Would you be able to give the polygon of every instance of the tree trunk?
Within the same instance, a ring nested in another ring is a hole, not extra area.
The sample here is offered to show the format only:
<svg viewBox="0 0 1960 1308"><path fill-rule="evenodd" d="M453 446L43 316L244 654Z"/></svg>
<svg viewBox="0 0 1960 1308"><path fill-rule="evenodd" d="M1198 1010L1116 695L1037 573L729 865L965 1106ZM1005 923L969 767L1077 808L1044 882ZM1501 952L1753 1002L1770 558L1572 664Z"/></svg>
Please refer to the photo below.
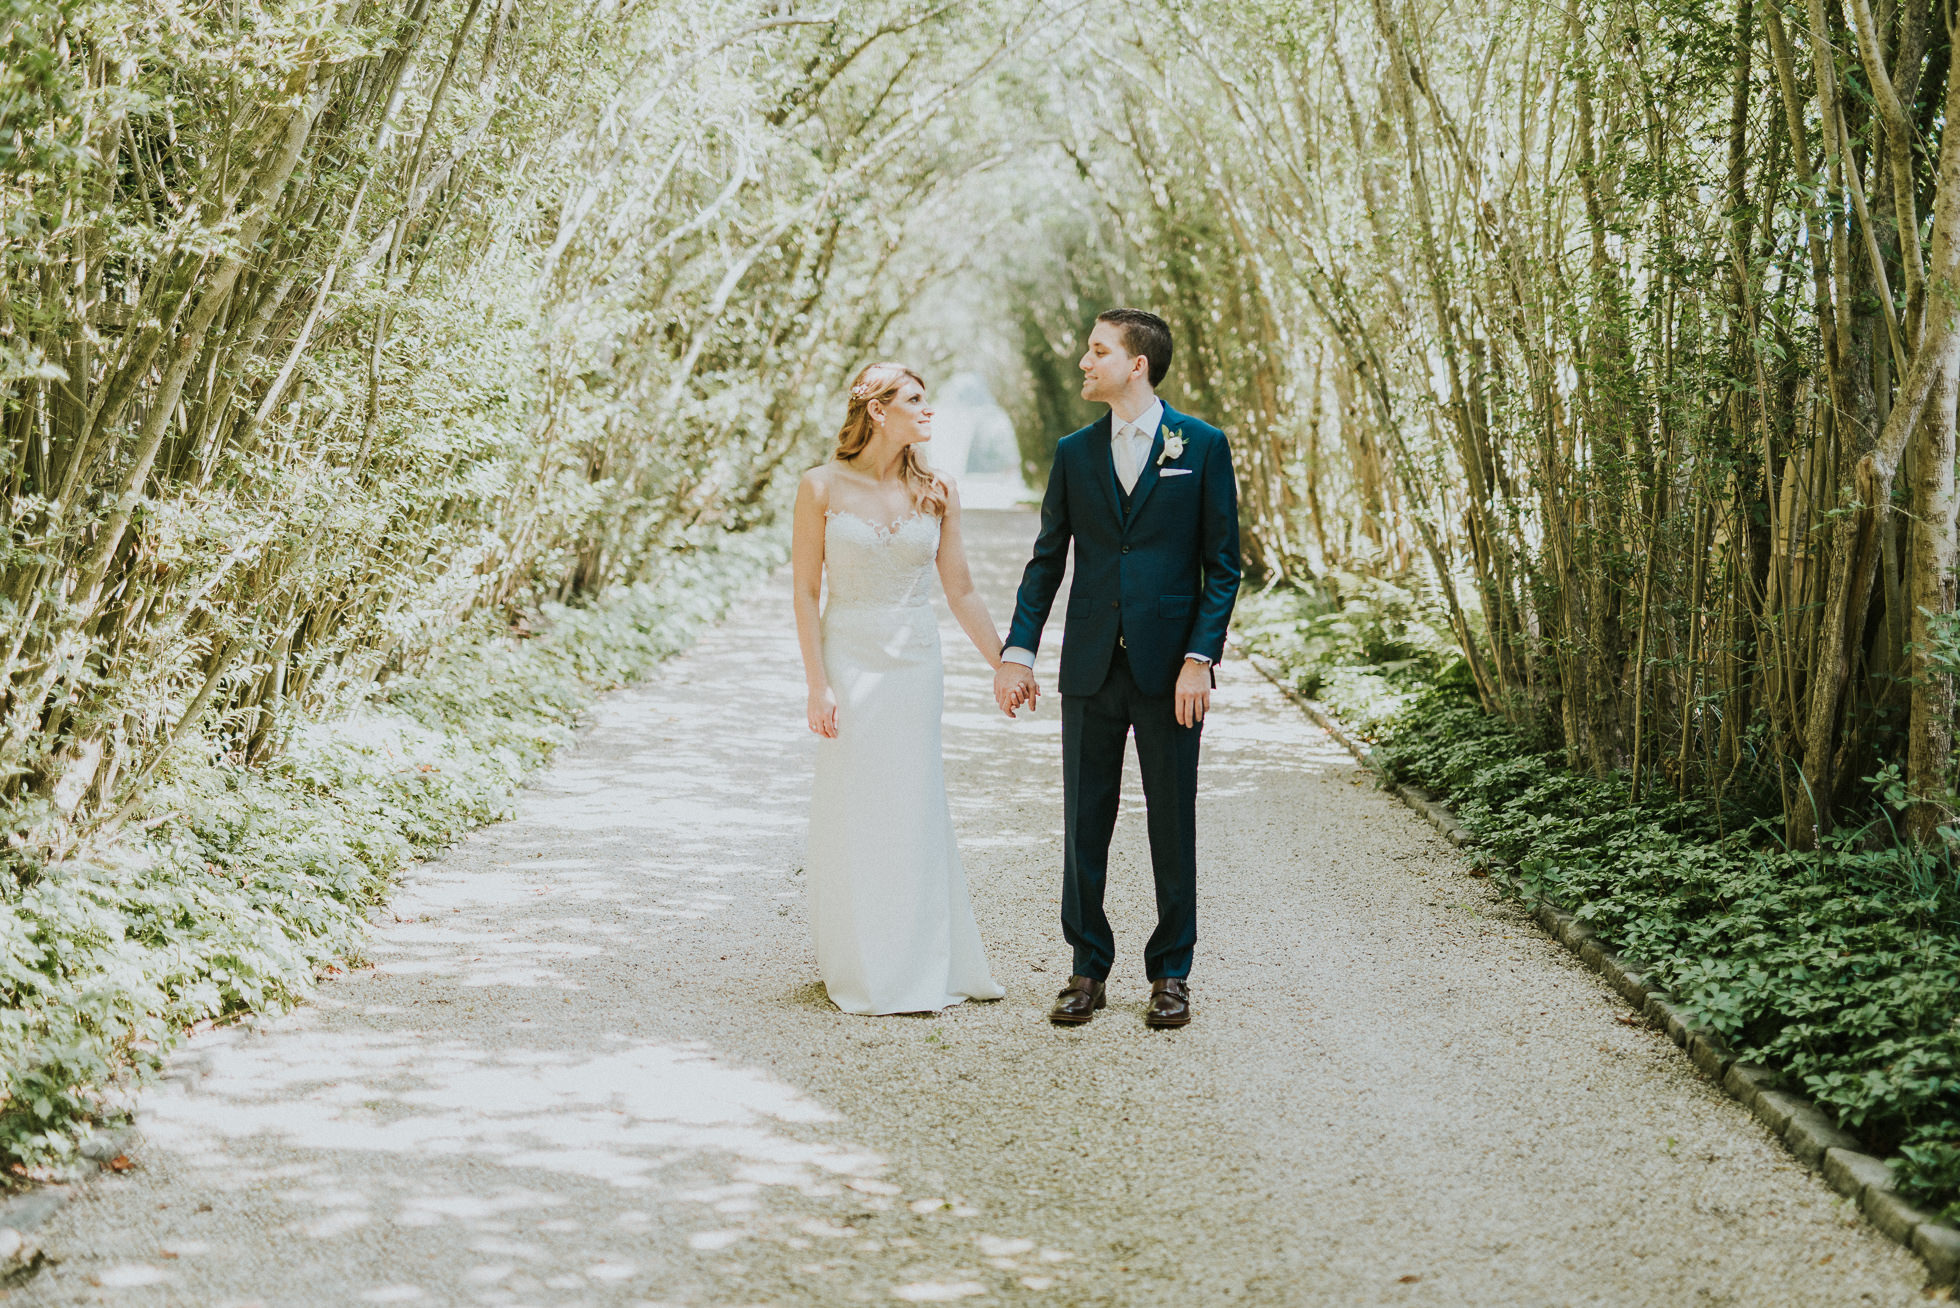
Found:
<svg viewBox="0 0 1960 1308"><path fill-rule="evenodd" d="M1948 357L1920 429L1920 441L1915 452L1908 568L1912 685L1907 754L1908 789L1913 801L1907 817L1908 833L1918 841L1930 841L1950 815L1944 801L1950 783L1955 691L1952 673L1932 658L1944 619L1953 612L1955 597L1955 414L1957 357Z"/></svg>

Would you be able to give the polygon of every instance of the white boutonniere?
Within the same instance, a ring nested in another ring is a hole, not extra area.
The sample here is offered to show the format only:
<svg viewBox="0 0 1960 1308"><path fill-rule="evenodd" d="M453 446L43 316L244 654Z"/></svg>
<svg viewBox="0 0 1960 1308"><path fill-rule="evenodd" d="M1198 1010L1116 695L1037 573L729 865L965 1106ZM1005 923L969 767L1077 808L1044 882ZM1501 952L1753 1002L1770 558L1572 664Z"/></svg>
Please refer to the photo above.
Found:
<svg viewBox="0 0 1960 1308"><path fill-rule="evenodd" d="M1181 434L1173 432L1165 425L1159 429L1163 439L1162 450L1155 463L1160 467L1168 461L1180 458L1185 449L1185 442Z"/></svg>

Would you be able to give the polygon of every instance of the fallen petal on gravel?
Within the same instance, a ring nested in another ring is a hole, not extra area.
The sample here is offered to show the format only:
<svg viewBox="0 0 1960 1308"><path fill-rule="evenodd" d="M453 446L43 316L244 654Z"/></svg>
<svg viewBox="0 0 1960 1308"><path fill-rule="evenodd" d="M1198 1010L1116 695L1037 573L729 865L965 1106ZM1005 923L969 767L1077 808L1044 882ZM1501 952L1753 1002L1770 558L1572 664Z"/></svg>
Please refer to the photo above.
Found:
<svg viewBox="0 0 1960 1308"><path fill-rule="evenodd" d="M894 1288L892 1293L895 1298L910 1302L946 1302L986 1294L986 1287L978 1282L965 1281L949 1283L921 1282Z"/></svg>
<svg viewBox="0 0 1960 1308"><path fill-rule="evenodd" d="M699 1233L690 1236L688 1242L691 1247L698 1250L716 1250L728 1247L744 1238L746 1233L738 1230L719 1230Z"/></svg>

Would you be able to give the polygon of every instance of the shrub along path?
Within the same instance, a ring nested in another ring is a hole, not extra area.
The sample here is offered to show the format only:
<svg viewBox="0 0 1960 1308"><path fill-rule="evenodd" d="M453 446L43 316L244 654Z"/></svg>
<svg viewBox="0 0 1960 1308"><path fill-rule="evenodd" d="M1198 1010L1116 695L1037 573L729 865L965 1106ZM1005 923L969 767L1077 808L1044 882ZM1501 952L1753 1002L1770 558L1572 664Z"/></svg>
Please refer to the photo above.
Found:
<svg viewBox="0 0 1960 1308"><path fill-rule="evenodd" d="M844 1018L823 1000L801 911L800 859L810 759L786 580L780 575L652 683L606 699L588 736L540 778L515 820L480 832L411 875L363 968L325 988L318 1003L261 1031L195 1039L181 1080L147 1098L134 1170L95 1181L40 1236L56 1265L13 1298L34 1303L794 1304L957 1299L1038 1304L1897 1304L1918 1297L1920 1264L1873 1232L1563 950L1490 889L1251 670L1229 666L1205 740L1198 1020L1182 1033L1145 1032L1139 956L1151 914L1139 789L1133 771L1114 859L1113 915L1126 950L1109 1011L1078 1032L1051 1029L1043 1015L1069 964L1057 927L1058 711L1010 725L992 710L985 668L947 627L949 778L983 932L1007 999L930 1018ZM995 615L1002 618L1034 520L1026 513L975 513L970 533Z"/></svg>

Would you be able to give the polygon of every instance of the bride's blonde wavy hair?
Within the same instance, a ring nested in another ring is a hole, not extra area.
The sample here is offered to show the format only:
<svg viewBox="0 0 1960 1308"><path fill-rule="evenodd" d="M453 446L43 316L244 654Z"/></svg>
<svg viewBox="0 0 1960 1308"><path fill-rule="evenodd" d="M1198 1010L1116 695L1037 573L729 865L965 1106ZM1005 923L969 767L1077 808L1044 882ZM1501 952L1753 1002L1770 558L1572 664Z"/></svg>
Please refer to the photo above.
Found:
<svg viewBox="0 0 1960 1308"><path fill-rule="evenodd" d="M873 402L889 403L908 380L924 387L925 381L916 371L903 363L885 361L868 364L852 379L845 420L836 437L833 460L849 460L864 450L877 429L868 406ZM901 476L918 511L940 518L946 512L948 491L945 483L926 467L915 444L906 446L900 456Z"/></svg>

